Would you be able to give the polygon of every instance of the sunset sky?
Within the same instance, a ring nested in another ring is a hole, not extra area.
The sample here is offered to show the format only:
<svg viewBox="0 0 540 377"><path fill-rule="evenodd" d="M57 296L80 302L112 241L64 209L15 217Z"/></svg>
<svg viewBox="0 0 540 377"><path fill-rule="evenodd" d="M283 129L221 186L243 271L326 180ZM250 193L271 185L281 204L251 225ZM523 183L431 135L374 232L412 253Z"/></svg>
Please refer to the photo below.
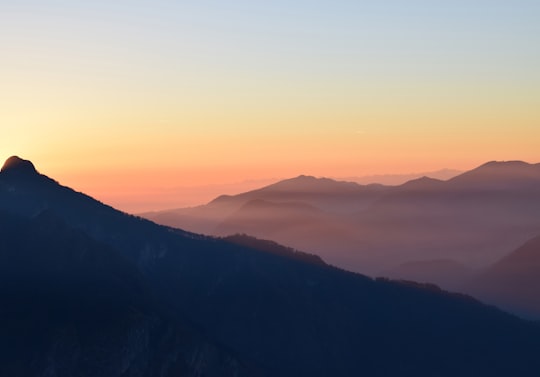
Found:
<svg viewBox="0 0 540 377"><path fill-rule="evenodd" d="M235 1L6 1L0 0L0 159L15 154L33 161L39 170L65 184L131 211L191 204L171 196L159 202L154 196L180 188L235 184L251 179L253 184L303 174L337 177L436 170L441 168L470 169L486 161L517 159L540 163L540 0L372 1Z"/></svg>

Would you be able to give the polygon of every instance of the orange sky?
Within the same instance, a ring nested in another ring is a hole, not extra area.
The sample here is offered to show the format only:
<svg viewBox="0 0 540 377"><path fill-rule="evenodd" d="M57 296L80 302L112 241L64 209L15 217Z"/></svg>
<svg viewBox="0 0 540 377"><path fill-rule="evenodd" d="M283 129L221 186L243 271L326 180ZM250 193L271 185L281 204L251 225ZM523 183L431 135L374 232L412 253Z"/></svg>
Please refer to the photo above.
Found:
<svg viewBox="0 0 540 377"><path fill-rule="evenodd" d="M433 171L443 168L466 170L490 160L540 161L540 5L527 1L482 3L459 0L443 6L427 1L388 1L384 5L339 1L326 3L233 1L210 6L141 1L133 3L27 1L3 6L0 25L0 155L30 158L43 173L128 211L194 204L190 189L211 195L208 186L227 191L253 188L276 179L304 174L337 177Z"/></svg>

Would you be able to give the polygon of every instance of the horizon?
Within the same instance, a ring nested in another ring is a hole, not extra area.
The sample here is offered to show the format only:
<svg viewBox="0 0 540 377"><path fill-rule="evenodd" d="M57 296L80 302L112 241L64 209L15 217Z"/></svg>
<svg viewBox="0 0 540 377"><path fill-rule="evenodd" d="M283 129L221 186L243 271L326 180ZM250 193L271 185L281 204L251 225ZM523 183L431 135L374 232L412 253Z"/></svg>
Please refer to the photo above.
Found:
<svg viewBox="0 0 540 377"><path fill-rule="evenodd" d="M151 186L138 189L128 185L120 185L113 187L92 186L89 182L93 180L88 178L81 188L72 186L67 182L59 182L65 185L85 193L99 200L125 212L135 214L181 208L194 207L204 205L222 195L235 195L254 190L285 180L305 175L320 178L327 178L338 181L354 182L361 185L374 184L381 184L389 186L397 186L424 176L437 179L446 180L481 166L485 163L495 161L500 162L517 161L519 160L491 160L464 170L460 170L448 168L443 168L433 171L361 175L354 177L317 176L306 174L299 174L294 176L252 179L241 181L226 182L202 185L180 186ZM530 164L538 163L531 161L523 161ZM81 184L76 179L73 184Z"/></svg>
<svg viewBox="0 0 540 377"><path fill-rule="evenodd" d="M148 187L141 189L121 184L113 188L100 186L105 179L96 179L92 176L84 178L82 186L77 186L80 182L66 182L61 178L47 172L42 171L36 166L38 172L56 180L63 185L90 196L123 211L134 214L179 208L193 207L206 204L221 195L234 195L264 187L285 180L292 179L302 176L311 176L306 174L302 174L290 177L280 177L253 179L243 181L227 182L202 185L180 186ZM399 185L424 175L440 179L448 179L464 172L453 169L444 168L439 170L430 172L414 172L406 174L392 174L370 175L352 177L312 176L318 178L327 178L338 181L353 182L362 185L370 184ZM16 154L5 158L4 162L13 157L29 161L35 165L36 162Z"/></svg>
<svg viewBox="0 0 540 377"><path fill-rule="evenodd" d="M378 184L389 186L398 186L416 179L426 177L444 181L493 162L501 163L520 162L530 165L535 165L540 163L513 159L514 160L491 160L466 170L460 170L445 168L428 172L416 172L405 174L380 174L349 177L315 176L307 174L302 174L291 177L246 180L246 181L194 186L154 187L142 192L129 186L118 186L115 190L99 188L99 186L91 186L78 187L70 184L49 173L43 171L36 167L36 171L53 179L62 185L86 194L102 202L127 213L136 214L150 213L173 209L195 207L204 205L222 195L236 195L259 189L282 181L294 179L301 177L312 177L318 179L329 179L340 182L350 182L362 185ZM15 154L6 158L5 162L11 158L15 158L32 163L35 167L35 162Z"/></svg>
<svg viewBox="0 0 540 377"><path fill-rule="evenodd" d="M120 203L122 197L141 203L181 186L203 191L209 187L256 188L244 181L263 183L303 174L321 177L356 177L430 172L445 168L465 171L492 160L540 161L536 140L540 140L540 24L540 3L522 0L509 4L502 1L458 1L440 6L426 0L405 3L394 0L380 4L360 4L348 1L329 2L245 2L178 4L165 1L103 2L27 1L4 5L0 20L0 47L5 53L0 66L0 123L2 130L0 152L38 161L41 169L65 184L127 209L134 204ZM194 205L195 200L178 198L178 205Z"/></svg>
<svg viewBox="0 0 540 377"><path fill-rule="evenodd" d="M5 161L12 157L30 161L35 165L38 172L56 180L61 184L88 195L125 212L134 214L179 208L193 207L206 204L221 195L234 195L264 187L285 180L304 176L313 176L308 174L303 174L287 177L277 177L256 179L200 185L172 186L151 186L140 188L121 184L114 186L102 186L108 179L98 179L94 176L84 177L79 175L79 180L69 181L70 177L60 177L39 168L40 163L16 154L6 157ZM314 176L316 178L327 178L338 181L354 182L361 185L372 184L381 184L390 186L402 184L412 179L427 176L444 180L465 172L459 170L445 168L434 171L428 172L413 172L401 174L387 174L367 175L352 177Z"/></svg>

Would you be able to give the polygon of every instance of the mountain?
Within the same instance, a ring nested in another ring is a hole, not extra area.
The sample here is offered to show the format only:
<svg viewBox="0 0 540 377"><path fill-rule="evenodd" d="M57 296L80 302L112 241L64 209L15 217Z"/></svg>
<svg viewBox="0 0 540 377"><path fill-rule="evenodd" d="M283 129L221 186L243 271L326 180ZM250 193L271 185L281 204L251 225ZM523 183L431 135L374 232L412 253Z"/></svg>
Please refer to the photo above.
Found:
<svg viewBox="0 0 540 377"><path fill-rule="evenodd" d="M251 200L258 199L276 202L302 201L325 210L346 211L351 211L350 207L343 206L344 200L355 200L355 208L361 208L378 196L383 191L385 187L381 185L370 185L364 186L351 182L336 181L328 178L318 178L302 175L295 178L283 180L271 185L255 190L234 196L223 196L219 197L210 203L245 203Z"/></svg>
<svg viewBox="0 0 540 377"><path fill-rule="evenodd" d="M393 189L365 211L358 212L355 217L357 228L369 229L372 233L361 235L361 239L368 239L373 247L366 256L371 257L374 253L386 258L380 261L387 265L418 260L451 259L473 269L489 265L540 231L540 165L521 162L490 162L447 181L428 179L412 181ZM377 233L384 223L384 234Z"/></svg>
<svg viewBox="0 0 540 377"><path fill-rule="evenodd" d="M511 253L489 267L467 284L466 290L487 301L531 318L540 318L540 264L540 235L528 241Z"/></svg>
<svg viewBox="0 0 540 377"><path fill-rule="evenodd" d="M208 340L188 322L172 321L154 301L141 273L133 264L114 249L95 241L79 230L71 229L52 213L45 211L30 220L2 211L0 215L0 348L0 375L5 376L163 376L198 376L202 374L210 376L252 376L257 370L245 366L223 347Z"/></svg>
<svg viewBox="0 0 540 377"><path fill-rule="evenodd" d="M494 262L540 231L540 165L516 161L504 162L490 162L445 181L423 177L392 187L376 185L362 186L354 183L302 176L234 196L222 196L204 206L146 214L147 218L163 224L219 236L237 233L247 233L259 238L269 238L296 248L319 255L331 264L374 276L393 270L406 263L448 259L471 270L480 269ZM435 283L448 287L460 286L463 282L463 274L457 273L453 278L448 274L443 278L417 268L418 274L411 274L411 278L421 279L430 274L436 279Z"/></svg>
<svg viewBox="0 0 540 377"><path fill-rule="evenodd" d="M467 281L475 275L476 271L468 268L464 265L458 262L448 259L440 259L438 260L412 261L404 263L390 270L381 272L381 275L392 279L414 281L425 283L429 283L436 282L447 289L454 291L460 291L463 287L463 282Z"/></svg>
<svg viewBox="0 0 540 377"><path fill-rule="evenodd" d="M230 216L236 213L249 202L261 201L299 207L298 204L304 204L325 212L347 213L364 208L376 199L387 189L383 185L370 185L364 186L349 182L341 182L326 178L318 178L303 175L295 178L284 180L262 188L237 195L221 195L206 205L195 207L152 212L140 214L144 217L165 225L183 228L200 233L215 234L216 227Z"/></svg>
<svg viewBox="0 0 540 377"><path fill-rule="evenodd" d="M531 164L521 161L491 161L477 168L450 179L450 183L454 186L468 189L489 190L497 189L504 190L512 188L535 190L540 186L540 164Z"/></svg>
<svg viewBox="0 0 540 377"><path fill-rule="evenodd" d="M0 216L7 225L0 238L3 271L13 271L30 260L29 271L10 281L11 290L6 293L8 313L2 316L2 350L11 375L19 375L19 368L28 368L31 376L52 375L49 359L56 360L57 375L70 375L70 371L85 370L90 375L111 375L119 369L124 375L141 376L159 375L153 367L164 365L175 354L178 360L188 360L186 375L220 375L216 370L226 370L221 375L256 375L252 369L271 376L345 376L358 375L381 376L535 376L540 368L540 327L465 296L445 292L432 286L373 279L338 269L290 249L252 240L211 238L159 225L115 210L33 171L16 168L27 164L19 162L0 172ZM139 313L163 322L163 332L148 330L149 342L138 337L140 326L147 326ZM80 312L80 318L66 315L52 321L47 318L50 295L60 311ZM191 335L174 336L174 328L183 329ZM35 239L34 221L43 234ZM42 267L44 278L31 279ZM191 358L198 349L202 359ZM44 297L44 310L37 298ZM80 355L74 362L69 353ZM62 223L58 232L52 225ZM26 320L19 312L30 313ZM152 367L139 367L139 362ZM42 286L47 295L39 293ZM136 360L136 365L125 360ZM72 302L76 310L69 309Z"/></svg>
<svg viewBox="0 0 540 377"><path fill-rule="evenodd" d="M237 233L245 233L261 238L272 239L287 245L321 255L335 264L345 267L345 263L336 263L335 256L324 251L331 249L335 252L341 248L341 244L346 243L355 230L347 222L349 215L359 210L365 209L385 193L390 187L375 184L364 186L350 182L341 182L326 178L318 178L302 175L297 177L281 181L263 188L232 196L224 195L217 198L206 205L190 208L178 209L141 214L141 216L164 225L181 228L200 233L218 236L225 236Z"/></svg>
<svg viewBox="0 0 540 377"><path fill-rule="evenodd" d="M235 234L237 235L228 236L221 239L231 243L252 248L254 249L261 250L268 253L284 256L291 259L300 260L304 262L324 266L329 266L318 256L307 253L284 246L270 240L262 240L243 234L245 235Z"/></svg>
<svg viewBox="0 0 540 377"><path fill-rule="evenodd" d="M442 170L428 172L404 174L394 174L372 175L356 177L345 177L344 180L361 184L371 184L376 183L384 185L393 186L400 185L409 181L423 177L428 177L440 180L448 180L464 172L452 169L451 169L440 169Z"/></svg>
<svg viewBox="0 0 540 377"><path fill-rule="evenodd" d="M299 249L307 246L305 242L298 243L298 239L312 239L315 247L323 245L320 241L322 234L326 238L333 238L338 236L334 232L340 232L339 219L309 204L292 202L278 203L257 199L246 203L215 227L213 235L225 236L237 233L245 233L256 237L275 240Z"/></svg>

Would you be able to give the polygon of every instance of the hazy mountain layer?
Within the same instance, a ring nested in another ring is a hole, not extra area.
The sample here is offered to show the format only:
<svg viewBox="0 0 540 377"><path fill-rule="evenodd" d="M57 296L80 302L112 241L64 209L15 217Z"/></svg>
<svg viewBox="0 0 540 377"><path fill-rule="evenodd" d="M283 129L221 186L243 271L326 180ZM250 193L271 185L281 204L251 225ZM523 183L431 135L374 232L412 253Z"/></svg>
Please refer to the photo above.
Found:
<svg viewBox="0 0 540 377"><path fill-rule="evenodd" d="M5 331L11 331L1 347L7 348L11 340L23 339L24 343L10 354L13 371L28 360L25 347L36 348L38 356L51 349L70 366L73 362L65 349L80 349L80 360L95 359L90 375L106 375L118 365L121 354L135 355L141 347L148 350L142 361L165 355L159 347L160 331L143 345L129 334L146 325L136 321L146 311L179 328L197 329L210 340L216 357L202 356L202 361L188 366L209 368L207 373L195 368L197 375L213 375L215 369L243 372L241 365L256 365L272 376L345 376L358 375L381 376L536 376L540 366L540 328L536 324L524 321L464 296L448 294L433 287L376 280L337 269L289 249L242 239L225 240L205 237L161 226L121 213L86 196L75 192L29 169L10 168L0 172L0 210L24 219L0 238L5 246L0 249L7 266L20 252L19 244L30 238L26 232L19 239L10 237L43 217L58 219L72 232L89 241L90 245L55 247L68 238L43 225L44 238L51 237L54 241L36 240L46 246L36 255L34 245L26 258L33 272L43 264L46 275L42 280L29 278L12 281L14 289L32 291L64 275L64 271L88 278L80 284L52 284L48 289L53 297L59 297L60 314L76 298L99 293L98 300L90 301L90 316L82 316L81 332L98 335L77 344L75 335L51 339L47 334L55 332L54 322L45 319L37 330L28 325L12 326L19 316L5 317ZM193 337L179 336L178 343L166 341L167 350L182 360L190 359L199 341L196 330ZM8 307L15 311L34 306L34 297L48 297L37 289L38 295L18 294ZM119 310L99 316L105 304L119 296L127 298L118 302ZM29 375L47 375L49 364L31 364L39 366ZM89 257L70 262L74 251ZM157 375L134 370L124 375ZM109 362L102 361L101 355L110 358ZM117 337L109 336L116 331L120 332Z"/></svg>
<svg viewBox="0 0 540 377"><path fill-rule="evenodd" d="M530 240L513 252L483 271L465 286L465 290L476 296L505 308L529 317L540 318L540 235Z"/></svg>
<svg viewBox="0 0 540 377"><path fill-rule="evenodd" d="M467 269L478 269L491 264L540 231L540 166L517 162L491 162L446 181L427 178L417 179L395 187L367 186L303 176L243 194L220 197L205 206L147 214L145 216L160 223L214 235L246 233L263 238L269 238L296 248L315 253L331 263L344 268L373 275L394 270L404 263L443 260L461 264ZM438 283L455 285L460 282L460 275L453 280L448 275ZM419 278L427 274L419 270Z"/></svg>

